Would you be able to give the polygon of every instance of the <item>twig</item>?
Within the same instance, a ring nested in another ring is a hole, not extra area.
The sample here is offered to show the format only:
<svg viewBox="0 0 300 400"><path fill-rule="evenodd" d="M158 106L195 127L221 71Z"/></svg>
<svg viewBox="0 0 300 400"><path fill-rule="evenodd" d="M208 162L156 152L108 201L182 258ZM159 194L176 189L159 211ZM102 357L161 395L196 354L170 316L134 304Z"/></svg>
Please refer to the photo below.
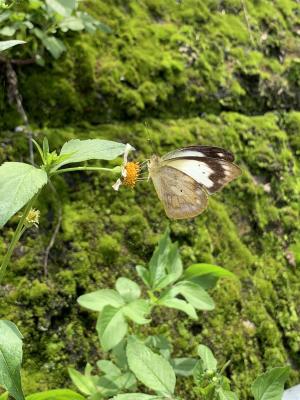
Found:
<svg viewBox="0 0 300 400"><path fill-rule="evenodd" d="M36 63L36 59L34 56L33 58L25 59L10 59L11 64L18 65L28 65ZM0 57L0 63L7 63L8 59L4 58L5 57Z"/></svg>
<svg viewBox="0 0 300 400"><path fill-rule="evenodd" d="M49 243L45 251L44 257L44 261L43 265L44 269L44 276L47 277L48 275L48 265L49 255L51 250L55 243L56 238L58 234L61 225L62 219L62 207L60 202L59 200L58 213L58 219ZM56 190L52 184L49 185L57 196L57 192Z"/></svg>
<svg viewBox="0 0 300 400"><path fill-rule="evenodd" d="M256 44L252 34L252 31L250 23L249 16L247 10L246 3L245 5L245 0L241 0L242 5L245 19L249 35L250 39L251 42L253 46L256 46Z"/></svg>
<svg viewBox="0 0 300 400"><path fill-rule="evenodd" d="M23 106L22 98L18 88L18 80L17 75L15 71L12 66L11 60L6 60L6 74L8 85L8 98L11 105L15 103L17 108L17 110L21 117L26 128L26 132L28 137L29 145L29 153L30 161L33 166L34 163L34 157L32 139L32 132L30 128L29 123L28 117Z"/></svg>

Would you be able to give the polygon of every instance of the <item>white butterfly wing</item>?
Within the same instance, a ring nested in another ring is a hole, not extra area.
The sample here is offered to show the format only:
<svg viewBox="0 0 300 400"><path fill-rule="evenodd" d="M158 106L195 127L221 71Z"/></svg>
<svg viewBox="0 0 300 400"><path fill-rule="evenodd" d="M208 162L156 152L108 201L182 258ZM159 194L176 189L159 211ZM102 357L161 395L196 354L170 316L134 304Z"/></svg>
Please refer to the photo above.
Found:
<svg viewBox="0 0 300 400"><path fill-rule="evenodd" d="M192 178L198 183L205 187L209 194L211 194L223 188L223 186L239 176L241 172L240 168L231 162L221 159L206 157L188 157L182 158L173 158L163 161L163 165L172 167L182 172Z"/></svg>
<svg viewBox="0 0 300 400"><path fill-rule="evenodd" d="M168 166L161 166L151 171L150 175L159 198L162 202L166 213L169 218L176 219L183 219L195 217L204 211L207 206L208 198L206 191L198 182L178 169Z"/></svg>

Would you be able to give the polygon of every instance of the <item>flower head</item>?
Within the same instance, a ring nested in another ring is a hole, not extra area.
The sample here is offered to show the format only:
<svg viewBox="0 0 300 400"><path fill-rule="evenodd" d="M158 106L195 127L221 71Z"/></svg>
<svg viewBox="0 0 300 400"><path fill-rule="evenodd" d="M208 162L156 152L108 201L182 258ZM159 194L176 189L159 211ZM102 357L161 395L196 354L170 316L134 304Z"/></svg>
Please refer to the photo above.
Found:
<svg viewBox="0 0 300 400"><path fill-rule="evenodd" d="M40 211L35 209L31 208L26 218L26 220L25 222L28 227L33 226L38 227L40 214Z"/></svg>
<svg viewBox="0 0 300 400"><path fill-rule="evenodd" d="M121 178L118 179L113 186L112 186L114 190L118 191L120 186L123 184L130 187L134 187L136 183L137 179L139 175L140 169L139 163L135 162L128 162L128 155L131 150L135 150L130 144L126 144L125 148L123 161L121 171Z"/></svg>

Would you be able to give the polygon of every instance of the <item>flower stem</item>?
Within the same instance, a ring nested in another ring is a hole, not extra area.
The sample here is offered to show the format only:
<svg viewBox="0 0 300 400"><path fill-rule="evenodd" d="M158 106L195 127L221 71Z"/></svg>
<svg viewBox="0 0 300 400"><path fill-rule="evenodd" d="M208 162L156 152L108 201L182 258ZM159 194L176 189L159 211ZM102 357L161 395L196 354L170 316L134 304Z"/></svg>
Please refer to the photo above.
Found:
<svg viewBox="0 0 300 400"><path fill-rule="evenodd" d="M19 240L24 232L25 232L26 228L24 225L24 223L28 214L32 207L32 206L38 195L37 193L28 203L21 217L15 232L9 246L7 251L2 261L2 263L0 269L0 284L2 281L13 252Z"/></svg>
<svg viewBox="0 0 300 400"><path fill-rule="evenodd" d="M60 174L67 172L80 171L105 171L115 173L120 173L121 169L119 166L118 166L114 168L93 167L91 166L84 166L82 167L78 167L68 168L57 170L51 173L51 175L55 175Z"/></svg>

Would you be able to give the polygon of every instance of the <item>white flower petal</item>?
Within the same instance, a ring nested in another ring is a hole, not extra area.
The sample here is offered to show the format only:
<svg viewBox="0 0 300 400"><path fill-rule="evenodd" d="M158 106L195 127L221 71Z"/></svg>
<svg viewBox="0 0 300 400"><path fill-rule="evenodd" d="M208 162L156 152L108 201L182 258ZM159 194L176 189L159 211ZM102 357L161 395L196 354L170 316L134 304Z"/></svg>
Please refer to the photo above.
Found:
<svg viewBox="0 0 300 400"><path fill-rule="evenodd" d="M128 156L129 152L135 150L135 148L128 143L127 143L125 147L124 154L124 162L123 160L124 165L126 165L128 161Z"/></svg>
<svg viewBox="0 0 300 400"><path fill-rule="evenodd" d="M120 178L113 184L115 185L112 185L112 186L114 190L118 191L120 186L121 186L122 182Z"/></svg>

